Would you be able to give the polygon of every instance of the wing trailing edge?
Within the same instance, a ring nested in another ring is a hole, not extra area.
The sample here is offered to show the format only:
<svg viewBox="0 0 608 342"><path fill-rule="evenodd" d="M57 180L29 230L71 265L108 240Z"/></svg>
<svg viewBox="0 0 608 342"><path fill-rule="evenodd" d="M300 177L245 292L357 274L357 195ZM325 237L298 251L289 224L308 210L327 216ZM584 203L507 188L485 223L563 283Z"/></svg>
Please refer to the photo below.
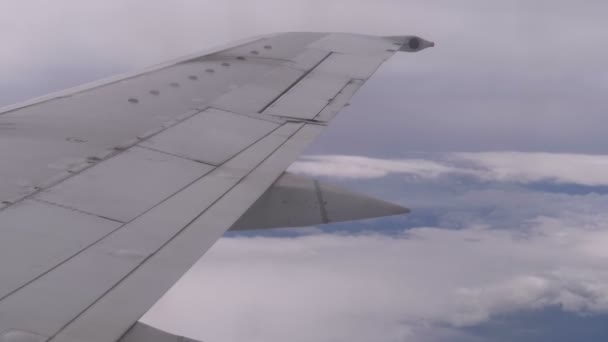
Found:
<svg viewBox="0 0 608 342"><path fill-rule="evenodd" d="M407 208L365 195L352 192L338 187L320 183L317 180L285 172L230 229L232 230L246 230L287 227L301 227L335 222L350 221L388 216L403 214L410 212Z"/></svg>

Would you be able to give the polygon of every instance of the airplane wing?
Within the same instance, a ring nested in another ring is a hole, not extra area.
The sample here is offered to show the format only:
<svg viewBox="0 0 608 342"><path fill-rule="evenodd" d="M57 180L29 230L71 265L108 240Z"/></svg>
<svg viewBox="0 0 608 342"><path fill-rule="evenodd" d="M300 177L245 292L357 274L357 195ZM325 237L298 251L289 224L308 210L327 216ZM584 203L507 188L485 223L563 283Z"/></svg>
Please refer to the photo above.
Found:
<svg viewBox="0 0 608 342"><path fill-rule="evenodd" d="M337 33L285 33L258 38L228 49L183 58L138 72L75 88L0 110L0 341L106 342L113 341L180 341L185 340L136 322L227 230L306 225L403 213L407 209L283 172L311 143L378 67L398 51L418 51L433 44L415 36L382 37Z"/></svg>

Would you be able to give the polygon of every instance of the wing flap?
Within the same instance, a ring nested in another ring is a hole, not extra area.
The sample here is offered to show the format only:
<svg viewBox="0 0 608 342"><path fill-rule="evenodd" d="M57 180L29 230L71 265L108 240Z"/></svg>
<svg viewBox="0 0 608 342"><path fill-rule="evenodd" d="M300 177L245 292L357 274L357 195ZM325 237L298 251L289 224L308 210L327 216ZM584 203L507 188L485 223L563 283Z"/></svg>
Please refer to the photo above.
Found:
<svg viewBox="0 0 608 342"><path fill-rule="evenodd" d="M264 158L262 162L243 178L238 180L237 184L173 238L131 272L107 293L88 308L50 341L114 341L130 328L132 322L138 318L190 268L204 253L276 180L284 169L294 160L295 156L319 134L323 127L315 125L292 124L300 128L291 136L284 137L284 143L270 155ZM253 155L248 154L242 158L251 158ZM121 311L115 311L116 307L121 307ZM129 303L128 307L122 304Z"/></svg>
<svg viewBox="0 0 608 342"><path fill-rule="evenodd" d="M315 121L324 122L328 122L332 120L344 107L348 105L350 100L356 93L361 87L365 81L361 80L353 79L345 85L345 86L314 119Z"/></svg>
<svg viewBox="0 0 608 342"><path fill-rule="evenodd" d="M0 226L2 234L0 241L0 269L2 273L0 280L0 298L4 298L32 280L42 275L73 255L120 227L120 223L39 201L28 200L9 208L0 215Z"/></svg>
<svg viewBox="0 0 608 342"><path fill-rule="evenodd" d="M322 63L318 67L316 71L320 73L335 74L343 76L352 79L364 80L369 78L379 67L386 59L384 56L367 56L353 55L337 53L333 53Z"/></svg>
<svg viewBox="0 0 608 342"><path fill-rule="evenodd" d="M277 123L266 121L261 118L248 117L217 109L209 108L170 129L163 132L141 143L140 145L155 150L212 165L220 165L281 125Z"/></svg>
<svg viewBox="0 0 608 342"><path fill-rule="evenodd" d="M241 114L257 113L264 108L293 84L297 82L300 77L306 72L285 66L280 66L261 77L259 82L252 84L246 84L230 91L220 97L211 104L213 107Z"/></svg>
<svg viewBox="0 0 608 342"><path fill-rule="evenodd" d="M344 88L354 81L367 79L374 73L386 58L385 56L365 56L336 53L329 53L312 68L310 72L263 111L264 114L294 118L311 120L318 116L327 106L331 104ZM354 90L350 95L354 94Z"/></svg>
<svg viewBox="0 0 608 342"><path fill-rule="evenodd" d="M35 198L51 203L124 223L130 221L152 207L210 171L214 167L204 164L136 146L78 174L40 194Z"/></svg>
<svg viewBox="0 0 608 342"><path fill-rule="evenodd" d="M290 61L285 64L286 66L300 70L306 71L310 71L328 56L329 52L321 50L306 48L302 53L295 57Z"/></svg>
<svg viewBox="0 0 608 342"><path fill-rule="evenodd" d="M335 96L350 80L349 78L339 75L317 72L313 71L310 75L307 76L286 93L263 112L264 114L294 118L305 119L312 119L323 110Z"/></svg>

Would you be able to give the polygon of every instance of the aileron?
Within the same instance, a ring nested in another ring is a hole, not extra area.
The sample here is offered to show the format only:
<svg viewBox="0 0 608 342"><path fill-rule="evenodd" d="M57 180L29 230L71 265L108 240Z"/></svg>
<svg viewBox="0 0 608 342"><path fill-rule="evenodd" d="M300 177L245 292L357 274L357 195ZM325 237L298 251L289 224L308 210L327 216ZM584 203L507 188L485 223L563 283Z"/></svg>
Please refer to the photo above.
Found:
<svg viewBox="0 0 608 342"><path fill-rule="evenodd" d="M316 72L312 73L302 80L285 94L266 110L262 113L271 115L305 119L312 119L319 114L345 85L351 80L347 77L331 74Z"/></svg>

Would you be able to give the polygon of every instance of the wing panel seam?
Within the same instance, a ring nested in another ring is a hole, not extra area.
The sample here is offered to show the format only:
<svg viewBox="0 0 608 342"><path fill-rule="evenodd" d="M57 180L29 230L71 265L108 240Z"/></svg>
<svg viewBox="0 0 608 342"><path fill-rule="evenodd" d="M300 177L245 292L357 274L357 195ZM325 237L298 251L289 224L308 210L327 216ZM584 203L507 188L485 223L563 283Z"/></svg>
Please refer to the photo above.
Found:
<svg viewBox="0 0 608 342"><path fill-rule="evenodd" d="M313 71L333 54L333 52L328 52L322 59L309 70L302 75L294 82L287 88L271 101L264 107L259 111L258 112L258 113L262 113L272 106L275 103L282 97L292 89L305 78L310 75Z"/></svg>
<svg viewBox="0 0 608 342"><path fill-rule="evenodd" d="M83 214L96 217L107 220L117 223L124 224L128 223L127 222L108 217L79 209L70 206L57 203L51 201L45 200L38 198L34 198L29 200L58 207Z"/></svg>
<svg viewBox="0 0 608 342"><path fill-rule="evenodd" d="M130 271L90 304L68 322L53 335L49 338L48 342L52 342L53 339L69 326L85 312L92 307L104 297L135 272L144 264L170 243L194 222L208 211L212 207L225 197L227 193L228 193L237 186L245 179L256 169L278 150L286 143L306 125L302 124L297 130L288 137L278 146L258 163L241 178L208 206L204 210L191 220L175 234L149 255L140 262Z"/></svg>
<svg viewBox="0 0 608 342"><path fill-rule="evenodd" d="M178 190L155 205L143 212L139 215L103 236L72 255L66 259L44 272L10 292L0 298L0 302L32 283L76 257L111 235L119 231L128 224L136 220L162 204L173 197L177 194L206 176L208 173L205 174L188 184ZM282 127L284 126L282 124L250 145L248 148L252 146ZM241 151L220 165L218 167L229 161L239 155L243 151ZM97 216L97 215L85 212L82 213ZM49 204L56 205L58 204L48 202ZM56 184L62 183L60 181ZM46 202L41 200L37 201Z"/></svg>
<svg viewBox="0 0 608 342"><path fill-rule="evenodd" d="M189 158L182 155L180 155L160 150L148 146L138 145L137 146L137 147L156 152L172 156L178 158L191 161L197 163L202 164L213 167L218 167L219 164L213 164L209 162L201 160Z"/></svg>
<svg viewBox="0 0 608 342"><path fill-rule="evenodd" d="M336 98L342 94L346 88L347 88L359 79L350 79L334 96L331 100L329 100L327 104L314 116L312 120L314 120L329 106L334 102ZM364 80L360 80L364 82L366 81Z"/></svg>
<svg viewBox="0 0 608 342"><path fill-rule="evenodd" d="M195 109L197 110L190 110L178 116L179 119L172 120L162 125L162 128L151 133L146 133L140 138L131 139L127 143L119 144L114 148L102 151L101 155L89 157L88 161L76 166L70 170L65 171L56 175L45 181L40 186L36 186L33 191L10 201L1 202L6 206L0 206L0 213L16 204L31 198L47 190L64 182L81 173L115 157L136 146L142 148L139 144L195 116L200 114L203 110Z"/></svg>

